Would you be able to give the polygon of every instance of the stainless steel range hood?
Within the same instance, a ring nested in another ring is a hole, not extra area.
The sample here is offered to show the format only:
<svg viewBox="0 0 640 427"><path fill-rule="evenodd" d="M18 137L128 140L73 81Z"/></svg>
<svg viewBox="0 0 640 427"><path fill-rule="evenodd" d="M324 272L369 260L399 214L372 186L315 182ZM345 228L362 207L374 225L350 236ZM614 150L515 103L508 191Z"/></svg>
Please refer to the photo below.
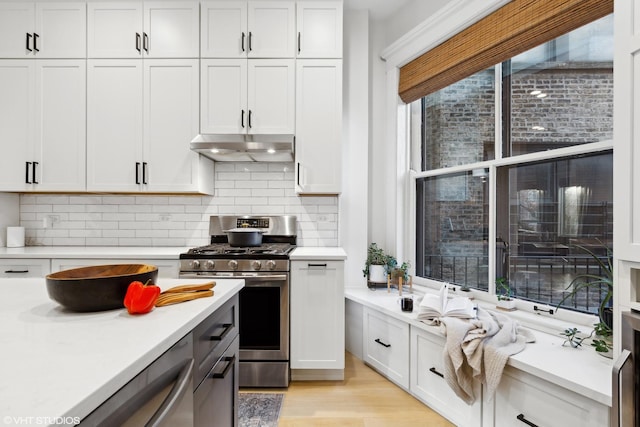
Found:
<svg viewBox="0 0 640 427"><path fill-rule="evenodd" d="M249 161L272 162L290 162L294 160L294 135L284 134L273 135L261 134L200 134L192 140L190 146L192 150L216 161Z"/></svg>

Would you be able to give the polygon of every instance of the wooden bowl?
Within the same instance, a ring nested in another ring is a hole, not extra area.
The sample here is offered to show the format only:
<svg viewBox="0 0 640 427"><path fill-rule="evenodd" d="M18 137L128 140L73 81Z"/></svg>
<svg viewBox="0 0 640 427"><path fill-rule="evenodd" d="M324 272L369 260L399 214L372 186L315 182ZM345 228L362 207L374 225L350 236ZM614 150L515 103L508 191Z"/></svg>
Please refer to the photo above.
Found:
<svg viewBox="0 0 640 427"><path fill-rule="evenodd" d="M124 298L129 284L134 281L145 283L150 279L150 283L155 283L158 275L158 270L156 266L143 264L118 264L114 265L101 265L84 267L66 270L47 275L45 279L48 293L50 298L69 310L80 312L90 312L124 308Z"/></svg>

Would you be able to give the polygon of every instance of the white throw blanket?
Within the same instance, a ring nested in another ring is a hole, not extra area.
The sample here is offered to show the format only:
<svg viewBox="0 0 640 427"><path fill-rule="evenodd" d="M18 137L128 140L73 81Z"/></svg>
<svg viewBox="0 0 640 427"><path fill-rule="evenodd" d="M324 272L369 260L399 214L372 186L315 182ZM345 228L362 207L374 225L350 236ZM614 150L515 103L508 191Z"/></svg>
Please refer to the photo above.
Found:
<svg viewBox="0 0 640 427"><path fill-rule="evenodd" d="M479 380L485 387L488 397L492 398L499 383L506 363L509 357L523 350L528 342L534 342L535 339L531 331L521 328L517 322L502 314L484 310L478 307L477 319L462 319L450 317L444 317L439 319L446 327L446 342L444 350L445 371L444 376L446 381L456 394L468 404L472 404L476 398L473 392L473 385L474 379Z"/></svg>

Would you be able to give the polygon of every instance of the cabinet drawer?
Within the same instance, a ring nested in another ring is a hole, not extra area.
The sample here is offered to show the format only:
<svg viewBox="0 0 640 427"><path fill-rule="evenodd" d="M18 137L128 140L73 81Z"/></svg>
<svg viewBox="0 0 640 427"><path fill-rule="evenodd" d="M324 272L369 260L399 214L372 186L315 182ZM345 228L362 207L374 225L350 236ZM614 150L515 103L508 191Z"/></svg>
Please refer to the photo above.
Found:
<svg viewBox="0 0 640 427"><path fill-rule="evenodd" d="M148 264L158 266L158 278L169 278L174 279L178 278L179 270L179 260L163 259L53 259L51 262L51 271L55 272L70 269L81 267L97 265L122 264Z"/></svg>
<svg viewBox="0 0 640 427"><path fill-rule="evenodd" d="M494 427L511 425L516 426L534 425L548 427L560 427L570 425L579 425L583 427L600 427L609 425L609 412L607 407L575 393L540 379L511 368L506 368L494 399L494 423L489 424Z"/></svg>
<svg viewBox="0 0 640 427"><path fill-rule="evenodd" d="M43 277L50 273L50 259L31 259L27 260L17 259L0 259L0 278L12 278L35 277Z"/></svg>
<svg viewBox="0 0 640 427"><path fill-rule="evenodd" d="M410 390L414 395L458 426L481 426L481 385L478 381L474 386L474 392L477 399L474 404L468 405L456 395L444 379L444 364L443 351L445 343L445 338L411 327L411 367Z"/></svg>
<svg viewBox="0 0 640 427"><path fill-rule="evenodd" d="M409 389L409 325L404 322L391 318L377 311L366 308L363 311L364 337L364 345L363 350L365 362L379 371L389 379L405 389Z"/></svg>
<svg viewBox="0 0 640 427"><path fill-rule="evenodd" d="M234 338L238 335L238 296L236 295L197 326L193 331L194 343L194 368L195 372L194 377L194 389L197 387Z"/></svg>

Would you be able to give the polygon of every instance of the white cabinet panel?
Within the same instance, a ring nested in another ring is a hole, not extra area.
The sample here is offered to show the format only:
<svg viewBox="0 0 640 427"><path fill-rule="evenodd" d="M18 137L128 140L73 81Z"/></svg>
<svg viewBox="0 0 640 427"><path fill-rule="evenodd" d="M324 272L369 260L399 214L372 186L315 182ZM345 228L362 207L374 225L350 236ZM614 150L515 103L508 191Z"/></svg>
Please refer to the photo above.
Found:
<svg viewBox="0 0 640 427"><path fill-rule="evenodd" d="M341 191L342 87L342 60L311 60L297 59L296 83L296 194L337 194Z"/></svg>
<svg viewBox="0 0 640 427"><path fill-rule="evenodd" d="M200 125L202 133L239 134L247 132L247 117L248 113L247 100L247 60L241 59L201 59L201 73L202 77L201 84L201 121Z"/></svg>
<svg viewBox="0 0 640 427"><path fill-rule="evenodd" d="M292 261L291 269L291 369L344 369L344 263L339 261L316 260L318 261Z"/></svg>
<svg viewBox="0 0 640 427"><path fill-rule="evenodd" d="M248 58L292 58L295 54L295 2L283 1L264 2L256 1L248 3L248 28L249 32L248 49Z"/></svg>
<svg viewBox="0 0 640 427"><path fill-rule="evenodd" d="M143 45L146 41L145 56L151 58L199 58L199 7L198 2L166 2L144 2L144 36L148 39L143 41Z"/></svg>
<svg viewBox="0 0 640 427"><path fill-rule="evenodd" d="M343 30L343 6L342 1L297 1L298 58L342 58Z"/></svg>
<svg viewBox="0 0 640 427"><path fill-rule="evenodd" d="M34 28L35 4L30 2L5 2L0 4L0 57L5 58L22 58L32 56L31 46Z"/></svg>
<svg viewBox="0 0 640 427"><path fill-rule="evenodd" d="M453 422L456 426L475 427L480 427L482 423L482 413L481 384L477 382L473 390L478 399L472 405L468 405L456 395L444 379L444 366L443 351L445 343L445 339L436 335L411 327L411 342L410 391L430 407Z"/></svg>
<svg viewBox="0 0 640 427"><path fill-rule="evenodd" d="M365 307L363 311L363 322L364 332L363 353L365 362L380 372L392 381L407 390L409 389L409 324L389 317L377 311Z"/></svg>
<svg viewBox="0 0 640 427"><path fill-rule="evenodd" d="M249 113L248 122L248 132L255 134L294 134L295 108L295 60L248 60L248 89L247 93Z"/></svg>
<svg viewBox="0 0 640 427"><path fill-rule="evenodd" d="M247 3L235 1L207 1L201 3L201 57L206 58L246 58L247 54L248 33L247 24Z"/></svg>
<svg viewBox="0 0 640 427"><path fill-rule="evenodd" d="M88 7L88 58L140 58L142 46L142 3L136 2L89 2Z"/></svg>
<svg viewBox="0 0 640 427"><path fill-rule="evenodd" d="M0 259L0 278L13 278L36 277L42 278L50 273L50 259Z"/></svg>
<svg viewBox="0 0 640 427"><path fill-rule="evenodd" d="M149 264L158 267L158 278L177 279L179 272L179 261L166 259L133 259L129 258L113 259L51 259L51 272L56 272L76 268L89 266L102 265L125 264Z"/></svg>

